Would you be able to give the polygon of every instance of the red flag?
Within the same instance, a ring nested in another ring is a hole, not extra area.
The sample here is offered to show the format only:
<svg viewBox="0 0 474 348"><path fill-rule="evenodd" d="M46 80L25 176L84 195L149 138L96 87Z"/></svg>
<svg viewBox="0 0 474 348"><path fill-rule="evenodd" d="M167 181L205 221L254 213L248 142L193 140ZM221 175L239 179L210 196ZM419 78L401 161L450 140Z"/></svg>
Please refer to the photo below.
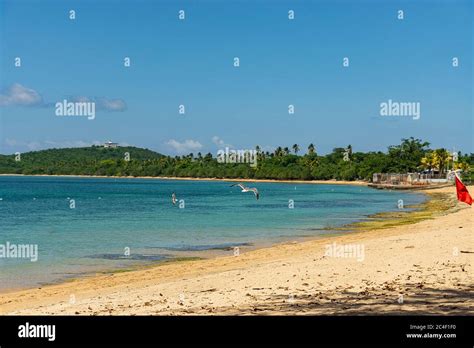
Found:
<svg viewBox="0 0 474 348"><path fill-rule="evenodd" d="M457 192L457 197L459 201L464 202L470 205L472 205L473 200L468 191L466 187L461 181L458 177L459 176L455 175L456 188Z"/></svg>

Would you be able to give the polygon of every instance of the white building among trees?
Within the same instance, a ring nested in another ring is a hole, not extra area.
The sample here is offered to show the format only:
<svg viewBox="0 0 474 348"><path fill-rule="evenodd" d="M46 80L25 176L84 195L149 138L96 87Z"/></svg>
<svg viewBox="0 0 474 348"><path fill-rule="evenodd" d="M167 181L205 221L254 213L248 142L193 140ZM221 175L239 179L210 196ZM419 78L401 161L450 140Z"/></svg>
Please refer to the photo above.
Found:
<svg viewBox="0 0 474 348"><path fill-rule="evenodd" d="M103 146L105 147L103 148L116 148L118 147L118 143L115 143L109 140L110 141L105 142Z"/></svg>

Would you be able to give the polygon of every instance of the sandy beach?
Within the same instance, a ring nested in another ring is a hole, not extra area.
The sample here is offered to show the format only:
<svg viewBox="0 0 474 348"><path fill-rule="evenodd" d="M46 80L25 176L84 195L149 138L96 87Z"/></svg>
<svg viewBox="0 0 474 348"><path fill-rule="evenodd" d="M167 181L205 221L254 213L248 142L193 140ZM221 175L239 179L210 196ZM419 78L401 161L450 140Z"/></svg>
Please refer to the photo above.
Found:
<svg viewBox="0 0 474 348"><path fill-rule="evenodd" d="M113 315L290 315L425 314L474 314L472 263L474 256L473 218L472 207L458 202L454 207L429 219L417 223L381 229L354 232L296 243L291 242L233 255L203 260L167 263L141 270L94 276L39 288L0 294L0 314ZM359 254L328 254L328 247L356 246ZM432 190L426 194L445 193L454 199L455 187ZM474 192L474 186L469 186L470 193Z"/></svg>

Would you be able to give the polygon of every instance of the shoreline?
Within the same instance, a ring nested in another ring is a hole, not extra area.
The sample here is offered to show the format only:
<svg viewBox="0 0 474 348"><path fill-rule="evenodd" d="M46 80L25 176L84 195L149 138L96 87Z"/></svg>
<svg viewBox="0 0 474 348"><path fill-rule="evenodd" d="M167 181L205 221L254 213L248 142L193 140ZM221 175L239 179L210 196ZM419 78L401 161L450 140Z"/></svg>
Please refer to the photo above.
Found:
<svg viewBox="0 0 474 348"><path fill-rule="evenodd" d="M155 265L142 269L76 279L63 283L45 286L38 289L17 290L0 294L0 314L84 314L88 315L111 314L148 314L149 307L155 307L146 304L136 309L123 310L120 304L127 301L128 295L138 292L156 300L156 292L148 293L147 288L152 287L166 288L170 284L176 285L172 298L176 299L181 291L190 286L198 286L203 283L212 288L205 291L213 294L216 283L223 287L232 286L228 281L221 283L222 279L229 272L245 273L257 283L268 276L254 270L283 260L307 257L309 253L314 253L317 246L319 257L314 256L314 261L323 262L321 256L322 246L332 243L360 241L367 243L382 239L405 236L414 237L421 232L412 227L428 224L431 229L450 226L439 222L460 214L471 218L465 223L467 228L455 231L469 232L469 226L473 227L469 208L457 205L453 209L449 209L406 225L398 225L372 229L365 227L355 232L316 238L300 242L286 242L246 252L238 256L221 256L209 259L180 262L172 262ZM194 311L187 311L178 303L177 307L161 297L157 299L166 301L155 304L161 311L151 314L203 314L214 313L218 314L233 313L241 314L247 311L234 308L203 310L199 308ZM111 309L103 310L110 307L101 300L105 295L109 299L116 298L118 302ZM70 295L82 299L80 303L69 304L68 299ZM453 197L452 190L439 189L440 193ZM236 294L239 301L247 302L246 294ZM271 289L288 288L285 284L277 283ZM271 314L280 313L275 309L268 308ZM216 278L215 281L207 282L207 278ZM426 244L426 239L422 238L421 243ZM290 273L298 272L293 267ZM128 284L138 284L131 288ZM271 276L273 267L268 270ZM382 257L377 263L384 262ZM97 304L101 309L97 311ZM464 258L469 256L462 254Z"/></svg>
<svg viewBox="0 0 474 348"><path fill-rule="evenodd" d="M344 185L367 186L369 183L365 181L349 181L327 180L287 180L265 179L243 179L227 178L229 179L221 178L206 178L184 177L169 177L165 176L161 177L147 176L110 176L88 175L61 175L39 174L33 174L29 175L25 174L0 174L0 177L4 176L37 177L55 177L78 178L98 178L121 179L139 179L162 180L173 180L196 181L211 181L234 182L245 182L278 183L310 184L323 184Z"/></svg>
<svg viewBox="0 0 474 348"><path fill-rule="evenodd" d="M177 177L159 176L111 176L89 175L47 174L0 174L0 177L16 177L52 177L75 178L86 178L109 179L136 179L159 180L171 180L194 181L225 182L238 182L261 183L277 183L300 184L338 185L364 186L375 189L382 190L420 191L424 191L453 186L453 183L449 183L438 185L414 186L394 186L378 187L368 181L356 180L352 181L344 180L336 180L332 179L328 180L295 180L283 179L285 180L270 179L216 178Z"/></svg>
<svg viewBox="0 0 474 348"><path fill-rule="evenodd" d="M242 252L248 252L261 249L268 248L289 243L300 243L313 240L317 240L335 237L348 233L360 230L361 226L372 229L383 228L384 222L401 221L420 209L423 211L427 209L424 204L430 200L429 195L423 192L422 194L428 199L424 202L411 207L407 206L408 210L403 211L394 218L389 212L382 212L368 215L361 220L345 223L341 225L329 227L322 229L323 233L319 234L287 236L283 237L274 237L244 245L237 245ZM100 269L93 271L87 271L78 275L58 278L36 285L23 285L11 287L0 288L0 295L15 292L51 286L59 285L68 282L90 278L96 276L138 271L176 262L183 262L192 261L196 259L204 260L225 257L234 252L230 248L225 252L219 249L210 249L199 251L188 251L178 252L172 256L163 260L117 268L113 267ZM181 180L186 180L207 181L207 178L142 177L121 177L119 178ZM73 177L114 178L116 177L69 175L29 175L17 174L12 176L41 177ZM242 181L235 179L213 179L210 181ZM283 181L277 180L259 180L262 182L278 183ZM304 181L295 181L287 180L282 183L308 183ZM364 182L355 182L357 186L366 186ZM338 181L338 185L346 185L347 181ZM332 184L334 181L323 181L327 184ZM319 181L313 181L312 184L319 184ZM11 176L6 174L0 174L0 176Z"/></svg>

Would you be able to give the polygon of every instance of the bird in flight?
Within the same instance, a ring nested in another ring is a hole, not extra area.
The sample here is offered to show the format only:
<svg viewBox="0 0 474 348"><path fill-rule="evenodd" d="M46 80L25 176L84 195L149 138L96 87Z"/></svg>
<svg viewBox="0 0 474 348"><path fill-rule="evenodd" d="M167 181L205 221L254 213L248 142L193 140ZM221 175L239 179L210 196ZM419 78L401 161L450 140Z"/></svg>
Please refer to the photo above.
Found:
<svg viewBox="0 0 474 348"><path fill-rule="evenodd" d="M176 205L177 200L176 195L173 191L171 198L173 206L174 205Z"/></svg>
<svg viewBox="0 0 474 348"><path fill-rule="evenodd" d="M259 193L257 189L258 188L251 188L247 187L242 184L238 183L240 184L233 184L229 187L238 186L243 190L240 192L253 192L257 200L259 199Z"/></svg>

